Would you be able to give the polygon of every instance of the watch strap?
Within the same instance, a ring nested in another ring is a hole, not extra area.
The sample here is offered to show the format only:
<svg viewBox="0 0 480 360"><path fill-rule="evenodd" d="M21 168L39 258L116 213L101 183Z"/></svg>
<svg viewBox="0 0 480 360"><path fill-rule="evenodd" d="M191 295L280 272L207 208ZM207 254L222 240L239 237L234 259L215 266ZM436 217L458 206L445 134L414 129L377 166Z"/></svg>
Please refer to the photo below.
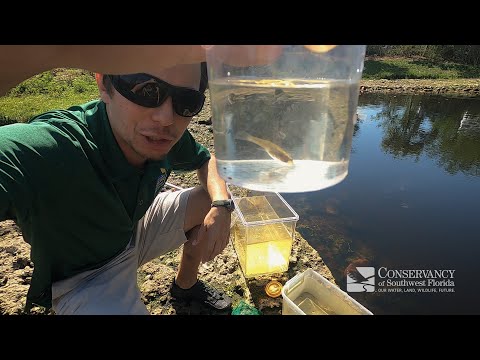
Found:
<svg viewBox="0 0 480 360"><path fill-rule="evenodd" d="M226 199L224 200L216 200L211 203L211 207L224 207L228 209L229 211L233 211L235 207L234 203L232 199Z"/></svg>

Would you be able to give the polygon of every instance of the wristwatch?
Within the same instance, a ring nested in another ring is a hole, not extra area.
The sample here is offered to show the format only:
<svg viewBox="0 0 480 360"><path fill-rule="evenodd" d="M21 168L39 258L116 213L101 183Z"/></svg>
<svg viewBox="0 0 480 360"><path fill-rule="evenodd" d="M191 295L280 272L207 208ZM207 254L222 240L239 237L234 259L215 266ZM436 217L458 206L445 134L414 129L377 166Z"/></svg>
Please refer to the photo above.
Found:
<svg viewBox="0 0 480 360"><path fill-rule="evenodd" d="M232 211L233 211L235 207L234 202L232 199L227 199L225 200L216 200L211 203L211 207L224 207L231 212Z"/></svg>

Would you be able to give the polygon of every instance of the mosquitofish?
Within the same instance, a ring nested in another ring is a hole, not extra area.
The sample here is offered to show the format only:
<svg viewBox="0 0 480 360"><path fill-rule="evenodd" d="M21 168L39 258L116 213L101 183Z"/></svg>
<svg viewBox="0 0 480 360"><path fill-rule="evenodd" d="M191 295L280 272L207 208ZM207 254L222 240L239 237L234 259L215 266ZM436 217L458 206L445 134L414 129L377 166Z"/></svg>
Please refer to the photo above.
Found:
<svg viewBox="0 0 480 360"><path fill-rule="evenodd" d="M279 146L267 140L262 139L251 135L244 131L240 131L236 136L236 139L248 141L254 143L259 146L263 148L273 159L279 160L289 165L293 165L293 160L291 156L284 150Z"/></svg>
<svg viewBox="0 0 480 360"><path fill-rule="evenodd" d="M329 51L335 48L338 45L304 45L304 47L313 52L318 53L324 53Z"/></svg>

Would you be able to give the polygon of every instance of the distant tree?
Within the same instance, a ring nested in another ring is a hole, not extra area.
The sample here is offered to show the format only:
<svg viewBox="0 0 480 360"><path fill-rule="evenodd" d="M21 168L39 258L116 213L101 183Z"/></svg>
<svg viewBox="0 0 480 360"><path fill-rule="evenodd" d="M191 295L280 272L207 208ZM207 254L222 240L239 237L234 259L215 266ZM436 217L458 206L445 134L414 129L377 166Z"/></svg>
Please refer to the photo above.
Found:
<svg viewBox="0 0 480 360"><path fill-rule="evenodd" d="M368 56L384 56L421 57L435 62L446 61L456 62L461 64L472 65L476 66L480 64L480 45L369 45L366 52Z"/></svg>

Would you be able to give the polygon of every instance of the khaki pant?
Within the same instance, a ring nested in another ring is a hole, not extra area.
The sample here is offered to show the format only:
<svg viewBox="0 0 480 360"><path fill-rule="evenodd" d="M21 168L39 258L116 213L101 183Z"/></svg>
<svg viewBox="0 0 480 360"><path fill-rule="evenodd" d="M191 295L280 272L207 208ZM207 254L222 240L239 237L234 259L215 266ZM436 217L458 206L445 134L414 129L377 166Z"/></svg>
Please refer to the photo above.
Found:
<svg viewBox="0 0 480 360"><path fill-rule="evenodd" d="M138 221L136 233L124 251L101 268L81 273L73 277L54 283L52 287L53 308L56 314L65 315L97 314L99 315L116 314L149 315L148 311L141 299L141 294L137 284L137 268L157 257L177 248L187 241L184 230L184 223L188 198L192 188L179 191L159 193L143 218Z"/></svg>

